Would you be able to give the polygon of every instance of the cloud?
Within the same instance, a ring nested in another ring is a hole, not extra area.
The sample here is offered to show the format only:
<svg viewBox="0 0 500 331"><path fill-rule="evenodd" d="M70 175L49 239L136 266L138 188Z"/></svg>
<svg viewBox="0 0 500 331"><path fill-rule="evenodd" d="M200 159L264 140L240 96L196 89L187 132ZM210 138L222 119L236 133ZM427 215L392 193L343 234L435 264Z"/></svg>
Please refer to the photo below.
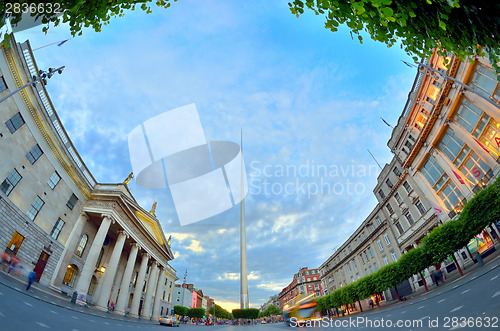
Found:
<svg viewBox="0 0 500 331"><path fill-rule="evenodd" d="M239 273L227 272L222 276L219 276L218 279L221 280L238 280L240 279L240 275Z"/></svg>
<svg viewBox="0 0 500 331"><path fill-rule="evenodd" d="M275 292L279 292L285 287L289 284L286 283L274 282L270 282L266 283L261 283L256 286L259 288L261 288L266 290Z"/></svg>
<svg viewBox="0 0 500 331"><path fill-rule="evenodd" d="M196 240L192 239L194 240L191 240L191 244L185 248L189 250L190 250L195 253L202 253L206 250L200 245L200 241Z"/></svg>
<svg viewBox="0 0 500 331"><path fill-rule="evenodd" d="M182 243L184 240L194 238L194 236L193 234L185 233L171 233L167 235L173 235L171 236L178 241L180 243ZM166 235L168 234L164 234Z"/></svg>

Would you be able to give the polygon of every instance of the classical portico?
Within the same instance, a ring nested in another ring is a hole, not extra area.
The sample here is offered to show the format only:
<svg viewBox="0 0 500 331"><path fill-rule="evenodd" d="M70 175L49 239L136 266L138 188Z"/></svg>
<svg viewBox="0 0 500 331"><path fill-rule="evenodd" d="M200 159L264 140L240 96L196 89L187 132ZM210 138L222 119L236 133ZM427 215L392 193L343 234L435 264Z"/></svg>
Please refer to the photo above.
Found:
<svg viewBox="0 0 500 331"><path fill-rule="evenodd" d="M145 319L156 318L160 309L159 299L165 291L165 268L172 269L168 264L169 260L173 259L173 255L166 241L161 227L153 212L148 212L138 205L125 184L97 185L90 200L86 204L69 237L55 273L51 281L51 288L70 294L77 290L79 302L91 304L105 311L113 301L115 306L115 313Z"/></svg>

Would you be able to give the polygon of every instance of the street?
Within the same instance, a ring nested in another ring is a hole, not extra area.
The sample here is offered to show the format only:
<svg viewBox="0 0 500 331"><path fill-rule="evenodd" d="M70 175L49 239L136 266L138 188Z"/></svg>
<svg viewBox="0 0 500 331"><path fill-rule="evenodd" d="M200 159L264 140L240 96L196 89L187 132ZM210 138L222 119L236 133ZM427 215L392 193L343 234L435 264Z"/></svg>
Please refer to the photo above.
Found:
<svg viewBox="0 0 500 331"><path fill-rule="evenodd" d="M466 318L470 326L462 329L478 330L499 329L500 305L500 259L496 259L482 268L476 270L453 282L446 283L435 290L419 297L374 310L364 306L365 312L338 319L324 320L317 327L330 327L334 330L365 330L391 328L399 328L403 330L450 330L461 329L456 323L462 318ZM43 297L44 293L36 290L28 295L23 294L22 283L15 283L14 286L18 291L0 283L0 320L1 330L80 330L118 330L131 329L149 330L161 328L163 326L142 322L134 319L126 320L111 319L116 315L111 315L107 318L84 313L85 309L76 311L45 302L49 298ZM230 331L241 328L250 329L288 329L283 323L275 324L248 326L223 326L183 325L179 327L186 330L207 329L217 330L222 329Z"/></svg>

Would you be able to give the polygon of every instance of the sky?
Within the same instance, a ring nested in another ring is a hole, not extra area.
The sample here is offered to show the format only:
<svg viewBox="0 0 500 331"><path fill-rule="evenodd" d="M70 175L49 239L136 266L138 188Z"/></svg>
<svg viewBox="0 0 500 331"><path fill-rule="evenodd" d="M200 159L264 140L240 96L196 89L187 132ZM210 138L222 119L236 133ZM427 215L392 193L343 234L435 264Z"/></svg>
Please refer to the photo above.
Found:
<svg viewBox="0 0 500 331"><path fill-rule="evenodd" d="M403 110L416 73L401 62L412 60L397 46L390 48L365 36L364 44L352 39L348 29L344 26L334 33L324 28L324 17L307 12L299 18L291 14L286 1L180 0L167 9L153 7L151 15L139 10L114 19L98 33L85 28L82 36L72 38L68 26L51 27L45 35L40 26L15 34L18 43L29 39L33 49L70 38L61 48L55 45L33 51L40 70L65 65L64 74L54 76L48 83L47 88L56 110L79 153L98 182L107 183L122 182L132 170L127 141L128 134L144 121L171 109L195 103L207 139L238 142L243 129L244 157L248 180L249 192L245 200L249 293L251 307L259 307L288 284L301 267L317 268L348 238L376 205L373 189L380 170L367 151L368 148L382 166L392 160L387 144L392 130L382 122L381 117L394 126ZM176 270L181 282L187 269L187 280L228 310L239 308L239 273L240 263L239 240L240 205L200 222L181 227L170 191L139 187L133 179L128 186L141 206L149 210L156 198L158 202L156 213L167 238L172 235L172 249L176 258L170 263Z"/></svg>

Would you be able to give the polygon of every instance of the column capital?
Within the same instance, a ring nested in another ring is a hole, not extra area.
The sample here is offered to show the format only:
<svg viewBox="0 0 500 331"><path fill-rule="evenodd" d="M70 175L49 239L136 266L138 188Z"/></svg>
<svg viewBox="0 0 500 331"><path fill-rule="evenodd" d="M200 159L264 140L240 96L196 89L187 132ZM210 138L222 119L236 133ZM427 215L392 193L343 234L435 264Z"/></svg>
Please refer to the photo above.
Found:
<svg viewBox="0 0 500 331"><path fill-rule="evenodd" d="M113 225L115 222L115 220L113 216L109 213L102 213L101 216L103 219L106 218L110 219Z"/></svg>
<svg viewBox="0 0 500 331"><path fill-rule="evenodd" d="M81 211L79 215L81 217L85 218L85 220L88 220L89 218L88 214L86 212L82 211Z"/></svg>
<svg viewBox="0 0 500 331"><path fill-rule="evenodd" d="M130 237L128 233L123 229L122 230L118 230L118 232L117 230L118 236L123 235L125 235L126 239L128 239Z"/></svg>
<svg viewBox="0 0 500 331"><path fill-rule="evenodd" d="M141 246L136 242L134 242L129 245L132 247L138 247L136 248L141 249Z"/></svg>
<svg viewBox="0 0 500 331"><path fill-rule="evenodd" d="M149 260L151 258L150 254L147 252L142 252L141 255L144 259L146 256Z"/></svg>

